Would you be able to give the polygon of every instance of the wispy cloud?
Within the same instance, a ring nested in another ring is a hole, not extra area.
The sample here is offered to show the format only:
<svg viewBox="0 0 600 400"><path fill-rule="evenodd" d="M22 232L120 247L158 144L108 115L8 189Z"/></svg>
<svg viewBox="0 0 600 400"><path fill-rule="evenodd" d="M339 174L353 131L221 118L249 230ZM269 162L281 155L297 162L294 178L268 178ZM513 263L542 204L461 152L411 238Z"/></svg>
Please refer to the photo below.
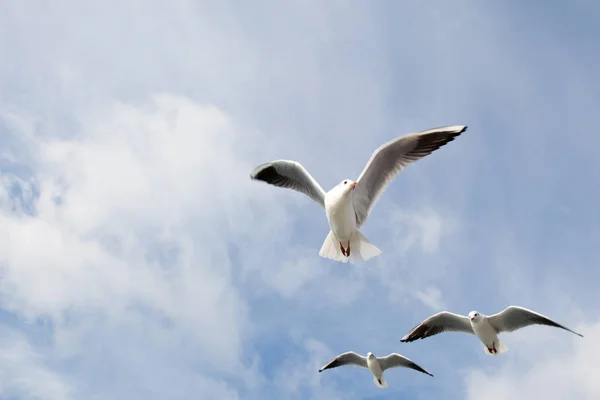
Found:
<svg viewBox="0 0 600 400"><path fill-rule="evenodd" d="M0 392L4 398L58 400L74 398L75 392L71 383L65 376L53 370L50 362L31 345L23 335L3 327L0 331L2 339L0 339Z"/></svg>

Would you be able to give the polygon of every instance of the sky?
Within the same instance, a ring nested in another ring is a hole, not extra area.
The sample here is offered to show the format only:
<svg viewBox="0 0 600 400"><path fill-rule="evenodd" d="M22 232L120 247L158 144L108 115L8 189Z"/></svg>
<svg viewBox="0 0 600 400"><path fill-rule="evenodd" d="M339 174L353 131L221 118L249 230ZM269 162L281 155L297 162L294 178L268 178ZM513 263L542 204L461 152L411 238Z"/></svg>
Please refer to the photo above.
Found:
<svg viewBox="0 0 600 400"><path fill-rule="evenodd" d="M598 44L600 4L587 0L542 3L420 0L374 2L141 0L104 1L0 1L0 263L0 400L208 399L468 399L599 399L600 347L600 294L597 289L600 252L599 126L600 89ZM279 158L299 160L327 191L343 179L356 179L375 148L396 136L446 125L468 125L468 130L450 144L403 170L376 204L362 232L383 254L359 266L337 263L317 256L329 229L322 209L304 195L251 181L248 174L257 165ZM399 343L402 335L436 311L496 313L511 304L531 308L585 335L583 339L559 329L534 327L501 336L509 351L499 357L488 357L475 337L451 333L411 343ZM434 374L434 378L404 368L385 371L389 389L377 389L368 370L348 367L317 372L331 357L348 351L403 354Z"/></svg>

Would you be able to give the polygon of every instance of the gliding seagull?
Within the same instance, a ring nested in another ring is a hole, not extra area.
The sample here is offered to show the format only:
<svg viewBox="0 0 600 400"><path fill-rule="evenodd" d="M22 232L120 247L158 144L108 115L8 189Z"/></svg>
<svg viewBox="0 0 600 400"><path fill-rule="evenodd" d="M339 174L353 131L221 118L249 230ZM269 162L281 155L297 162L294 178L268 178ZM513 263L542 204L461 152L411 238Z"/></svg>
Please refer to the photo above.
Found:
<svg viewBox="0 0 600 400"><path fill-rule="evenodd" d="M397 138L376 149L356 182L349 179L344 180L326 193L315 179L298 162L286 160L278 160L263 164L254 169L250 175L252 180L260 180L275 186L291 189L306 194L325 209L331 230L325 240L318 255L337 261L355 263L367 260L380 254L380 250L369 242L358 230L366 221L373 206L393 178L407 165L424 157L450 142L466 130L467 126L447 126L416 133Z"/></svg>
<svg viewBox="0 0 600 400"><path fill-rule="evenodd" d="M354 352L346 352L336 357L319 369L319 372L329 369L339 367L345 365L356 365L364 368L368 368L374 376L373 380L376 385L381 388L388 388L387 383L383 377L383 372L388 369L398 367L410 368L434 377L433 375L413 362L409 359L397 353L393 353L381 358L376 357L373 353L369 352L366 357L360 355Z"/></svg>
<svg viewBox="0 0 600 400"><path fill-rule="evenodd" d="M430 317L414 328L402 338L400 342L410 342L432 336L444 332L454 331L475 334L484 345L484 352L489 355L498 355L507 351L508 347L498 340L498 334L502 332L511 332L532 325L545 325L560 328L582 337L582 335L540 314L522 307L510 306L501 312L490 316L484 315L476 311L471 311L468 317L444 311Z"/></svg>

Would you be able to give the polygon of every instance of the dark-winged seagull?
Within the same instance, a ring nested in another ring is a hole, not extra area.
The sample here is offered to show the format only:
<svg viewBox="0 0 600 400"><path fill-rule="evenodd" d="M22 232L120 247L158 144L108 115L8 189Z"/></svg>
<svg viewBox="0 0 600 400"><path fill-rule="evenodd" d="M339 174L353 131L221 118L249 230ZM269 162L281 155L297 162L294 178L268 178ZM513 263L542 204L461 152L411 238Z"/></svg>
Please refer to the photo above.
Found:
<svg viewBox="0 0 600 400"><path fill-rule="evenodd" d="M410 368L431 376L433 375L413 362L409 359L397 353L392 353L385 357L378 358L371 352L367 353L367 357L362 356L354 352L346 352L336 357L319 369L319 372L329 369L347 365L354 365L369 369L374 377L374 383L381 388L387 388L388 384L383 377L383 372L388 369L398 367Z"/></svg>
<svg viewBox="0 0 600 400"><path fill-rule="evenodd" d="M522 307L510 306L501 312L493 315L487 316L476 311L470 311L468 317L445 311L433 315L415 327L402 338L400 342L411 342L419 339L423 339L444 332L461 332L475 334L484 345L485 354L498 355L507 351L508 347L499 340L498 334L504 332L511 332L532 325L545 325L560 328L582 337L582 335L540 314Z"/></svg>

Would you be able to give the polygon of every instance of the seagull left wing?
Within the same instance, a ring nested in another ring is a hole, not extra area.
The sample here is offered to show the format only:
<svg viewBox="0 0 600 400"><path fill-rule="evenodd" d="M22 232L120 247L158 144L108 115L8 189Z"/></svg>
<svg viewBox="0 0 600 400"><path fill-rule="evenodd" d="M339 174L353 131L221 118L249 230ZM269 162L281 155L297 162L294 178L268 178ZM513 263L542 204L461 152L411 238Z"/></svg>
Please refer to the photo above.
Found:
<svg viewBox="0 0 600 400"><path fill-rule="evenodd" d="M338 356L333 359L328 363L319 369L319 373L324 370L339 367L345 365L356 365L364 368L368 368L367 361L366 357L364 357L354 352L347 352Z"/></svg>
<svg viewBox="0 0 600 400"><path fill-rule="evenodd" d="M287 188L303 193L307 195L324 208L324 204L325 192L319 184L306 170L300 163L288 160L278 160L263 164L255 168L250 175L251 179L256 180L260 180L272 185L280 187Z"/></svg>
<svg viewBox="0 0 600 400"><path fill-rule="evenodd" d="M510 306L501 312L488 317L489 322L492 324L498 333L503 332L510 332L532 325L545 325L560 328L582 337L582 335L540 314L522 307L514 306Z"/></svg>
<svg viewBox="0 0 600 400"><path fill-rule="evenodd" d="M392 353L387 356L382 358L378 358L381 367L384 371L391 368L400 367L410 368L426 374L432 376L433 375L409 359L401 355L396 353Z"/></svg>
<svg viewBox="0 0 600 400"><path fill-rule="evenodd" d="M397 138L381 146L375 150L357 181L353 196L353 201L356 217L357 227L361 226L366 220L371 209L389 183L405 166L426 156L453 140L468 128L465 126L448 126L410 134Z"/></svg>
<svg viewBox="0 0 600 400"><path fill-rule="evenodd" d="M469 318L464 316L445 311L444 312L440 312L430 317L415 327L404 336L401 340L401 342L410 342L439 334L443 332L461 332L474 334Z"/></svg>

